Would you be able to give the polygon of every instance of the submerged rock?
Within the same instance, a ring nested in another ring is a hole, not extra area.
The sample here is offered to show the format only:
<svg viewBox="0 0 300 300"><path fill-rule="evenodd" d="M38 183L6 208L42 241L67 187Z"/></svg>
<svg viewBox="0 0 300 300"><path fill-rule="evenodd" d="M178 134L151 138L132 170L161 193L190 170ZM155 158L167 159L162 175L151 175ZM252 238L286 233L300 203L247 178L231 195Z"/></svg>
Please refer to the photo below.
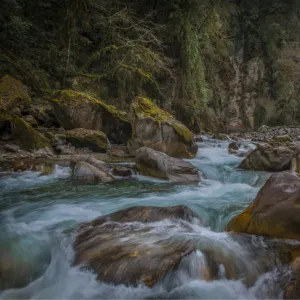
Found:
<svg viewBox="0 0 300 300"><path fill-rule="evenodd" d="M126 113L119 110L114 106L105 104L104 102L85 93L78 92L71 90L63 90L54 94L52 100L54 113L60 125L66 129L84 128L86 129L103 131L113 143L127 143L130 137L132 132L130 123Z"/></svg>
<svg viewBox="0 0 300 300"><path fill-rule="evenodd" d="M227 231L232 231L265 236L276 238L300 240L300 205L300 178L294 173L289 171L273 174L261 189L252 204L243 212L230 221L227 227Z"/></svg>
<svg viewBox="0 0 300 300"><path fill-rule="evenodd" d="M105 133L102 132L97 130L90 130L82 128L78 128L76 129L70 130L65 132L67 141L68 141L74 146L77 148L83 148L85 147L90 149L95 152L106 152L110 148L110 144Z"/></svg>
<svg viewBox="0 0 300 300"><path fill-rule="evenodd" d="M239 166L239 168L248 170L267 171L280 171L289 170L291 166L291 161L300 150L300 148L295 147L294 149L290 147L284 146L274 147L269 144L264 143L262 144L258 144L256 149L250 152L248 156L243 160Z"/></svg>
<svg viewBox="0 0 300 300"><path fill-rule="evenodd" d="M142 147L137 151L136 156L137 169L142 175L164 179L169 180L175 182L187 182L185 183L199 182L200 178L199 171L189 162L185 161L181 159L169 157L167 154L146 147Z"/></svg>
<svg viewBox="0 0 300 300"><path fill-rule="evenodd" d="M187 158L191 158L195 156L198 148L194 139L193 133L184 125L167 112L161 109L149 100L148 98L138 97L133 100L131 107L131 119L133 134L132 139L128 145L131 154L135 155L136 150L143 146L149 147L155 150L163 152L173 157Z"/></svg>
<svg viewBox="0 0 300 300"><path fill-rule="evenodd" d="M235 142L231 142L230 144L229 142L228 149L228 153L233 154L237 154L240 146L239 143Z"/></svg>
<svg viewBox="0 0 300 300"><path fill-rule="evenodd" d="M166 224L166 228L173 229L176 225L179 231L184 225L179 219L188 221L192 220L196 216L188 207L181 206L163 208L159 207L134 207L96 219L89 223L84 224L76 238L74 245L75 253L75 265L84 264L90 267L97 273L98 279L110 283L118 284L135 285L142 283L150 287L154 285L163 278L180 263L181 259L195 251L195 243L190 240L172 238L165 229L161 231L155 229L155 225L151 222L161 221L167 219L173 219L174 223Z"/></svg>

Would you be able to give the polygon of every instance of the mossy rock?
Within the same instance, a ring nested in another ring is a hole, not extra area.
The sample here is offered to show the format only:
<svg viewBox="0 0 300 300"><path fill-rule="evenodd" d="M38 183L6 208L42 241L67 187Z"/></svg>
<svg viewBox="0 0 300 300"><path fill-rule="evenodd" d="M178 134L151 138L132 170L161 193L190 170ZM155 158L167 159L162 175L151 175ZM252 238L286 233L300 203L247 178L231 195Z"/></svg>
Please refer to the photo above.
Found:
<svg viewBox="0 0 300 300"><path fill-rule="evenodd" d="M131 126L127 114L119 110L114 106L105 104L101 99L97 99L86 93L69 90L62 90L53 94L52 99L53 109L56 117L59 124L66 129L84 128L86 129L103 131L108 137L112 141L116 143L126 143L131 136Z"/></svg>
<svg viewBox="0 0 300 300"><path fill-rule="evenodd" d="M23 109L24 105L29 104L31 100L27 89L25 85L22 84L22 82L8 75L6 75L1 78L0 79L0 110L2 110L6 111L10 113L17 108Z"/></svg>
<svg viewBox="0 0 300 300"><path fill-rule="evenodd" d="M105 133L95 130L90 130L82 128L79 128L67 131L66 132L66 138L74 147L79 148L83 148L85 147L90 149L95 152L106 152L110 148L110 144Z"/></svg>
<svg viewBox="0 0 300 300"><path fill-rule="evenodd" d="M139 140L142 144L142 146L146 146L156 150L161 151L171 156L183 158L191 158L195 156L197 152L197 146L195 142L193 133L184 125L173 117L172 115L160 108L147 98L143 97L136 97L133 101L131 107L131 118L133 134L133 140Z"/></svg>
<svg viewBox="0 0 300 300"><path fill-rule="evenodd" d="M11 125L12 137L21 148L28 150L36 150L46 148L51 148L51 144L48 139L41 134L35 129L31 127L28 123L19 117L15 116L13 116L8 119Z"/></svg>
<svg viewBox="0 0 300 300"><path fill-rule="evenodd" d="M18 116L12 115L0 110L0 130L2 125L6 123L10 130L11 136L14 141L23 149L28 150L36 150L46 148L51 148L51 144L49 140L41 134L28 123L24 120Z"/></svg>

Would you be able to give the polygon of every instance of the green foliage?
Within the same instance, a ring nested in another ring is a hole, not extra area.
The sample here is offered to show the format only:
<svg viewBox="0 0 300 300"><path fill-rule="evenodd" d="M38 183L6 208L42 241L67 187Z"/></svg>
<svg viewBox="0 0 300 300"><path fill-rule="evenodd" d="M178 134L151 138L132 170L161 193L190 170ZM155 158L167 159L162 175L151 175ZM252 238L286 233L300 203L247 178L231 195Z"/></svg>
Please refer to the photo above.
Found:
<svg viewBox="0 0 300 300"><path fill-rule="evenodd" d="M299 94L300 88L300 70L298 66L300 59L300 35L299 0L243 0L239 1L205 0L146 0L141 2L125 0L112 1L108 0L2 0L0 18L0 75L10 74L20 79L35 92L42 94L52 89L71 89L73 77L84 78L84 92L94 93L97 97L126 108L135 96L144 95L157 100L160 105L176 113L177 117L197 130L217 124L227 104L218 93L216 78L220 78L226 84L232 78L232 58L243 50L243 62L247 63L251 59L259 57L264 62L266 71L257 88L258 98L267 98L265 104L256 99L254 124L296 123L300 122ZM92 85L97 87L92 92Z"/></svg>

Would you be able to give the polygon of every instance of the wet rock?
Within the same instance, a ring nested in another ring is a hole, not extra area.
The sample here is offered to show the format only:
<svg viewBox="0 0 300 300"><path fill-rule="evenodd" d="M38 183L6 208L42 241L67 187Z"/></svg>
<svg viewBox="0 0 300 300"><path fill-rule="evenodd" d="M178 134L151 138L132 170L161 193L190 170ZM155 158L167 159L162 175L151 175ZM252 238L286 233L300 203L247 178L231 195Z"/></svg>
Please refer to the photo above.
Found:
<svg viewBox="0 0 300 300"><path fill-rule="evenodd" d="M185 206L181 205L181 206L158 207L150 206L137 206L133 207L123 210L104 216L99 217L95 219L91 222L89 224L93 226L99 226L107 222L117 222L121 223L136 222L140 222L145 223L161 221L167 219L181 219L192 223L196 219L198 219L198 217L192 210Z"/></svg>
<svg viewBox="0 0 300 300"><path fill-rule="evenodd" d="M17 153L20 149L21 148L17 145L13 144L6 144L5 146L4 144L3 150L14 153Z"/></svg>
<svg viewBox="0 0 300 300"><path fill-rule="evenodd" d="M133 132L132 140L127 144L131 155L135 155L135 152L139 147L144 146L163 152L173 157L186 158L191 158L195 156L198 148L194 139L193 133L185 126L167 112L161 109L149 100L148 98L138 97L133 100L131 107L131 121Z"/></svg>
<svg viewBox="0 0 300 300"><path fill-rule="evenodd" d="M270 177L266 184L262 187L254 201L245 211L237 216L228 224L227 229L230 231L273 237L274 238L293 239L300 240L300 234L299 230L300 226L300 208L298 204L300 201L300 179L295 173L288 171L284 172L276 173Z"/></svg>
<svg viewBox="0 0 300 300"><path fill-rule="evenodd" d="M240 146L239 143L235 142L231 142L230 144L229 142L228 148L228 152L231 154L237 154Z"/></svg>
<svg viewBox="0 0 300 300"><path fill-rule="evenodd" d="M67 141L69 141L74 147L79 148L88 148L95 152L105 152L110 148L110 144L105 133L102 132L97 130L90 130L82 128L78 128L76 129L70 130L65 132Z"/></svg>
<svg viewBox="0 0 300 300"><path fill-rule="evenodd" d="M86 183L107 182L112 182L114 179L109 173L102 169L92 165L90 163L83 161L79 161L81 162L76 163L72 171L72 178L77 181L85 182Z"/></svg>
<svg viewBox="0 0 300 300"><path fill-rule="evenodd" d="M178 182L195 183L200 181L200 176L198 170L190 163L181 159L169 157L167 154L146 147L142 147L137 151L136 156L137 169L142 175L164 179L169 180L174 182Z"/></svg>
<svg viewBox="0 0 300 300"><path fill-rule="evenodd" d="M151 287L163 278L178 265L183 258L195 251L195 242L182 238L173 238L168 233L168 229L174 230L176 225L179 230L185 226L179 219L188 221L196 217L191 210L183 206L165 208L155 207L134 207L113 214L98 218L82 227L74 243L75 255L75 265L83 264L93 269L96 273L99 280L110 283L132 285L144 284ZM166 226L164 230L152 230L156 228L152 222L160 221L165 219L174 220Z"/></svg>
<svg viewBox="0 0 300 300"><path fill-rule="evenodd" d="M278 171L289 170L291 166L291 162L292 160L300 150L300 148L296 147L293 149L285 146L275 147L265 143L261 144L258 144L256 149L254 150L243 160L239 166L239 168L248 170L267 171Z"/></svg>
<svg viewBox="0 0 300 300"><path fill-rule="evenodd" d="M131 125L127 116L126 113L119 110L115 107L111 105L107 105L102 101L91 96L85 93L78 92L71 90L62 90L53 95L52 100L54 112L58 122L63 128L67 129L84 128L86 129L103 131L108 137L110 141L118 144L123 143L121 144L127 143L132 134Z"/></svg>
<svg viewBox="0 0 300 300"><path fill-rule="evenodd" d="M125 177L129 177L133 175L133 170L131 168L120 166L113 166L113 170L112 173L114 176Z"/></svg>
<svg viewBox="0 0 300 300"><path fill-rule="evenodd" d="M286 299L300 299L300 258L298 257L292 264L291 271L289 275L286 283L284 287L284 293L283 298Z"/></svg>

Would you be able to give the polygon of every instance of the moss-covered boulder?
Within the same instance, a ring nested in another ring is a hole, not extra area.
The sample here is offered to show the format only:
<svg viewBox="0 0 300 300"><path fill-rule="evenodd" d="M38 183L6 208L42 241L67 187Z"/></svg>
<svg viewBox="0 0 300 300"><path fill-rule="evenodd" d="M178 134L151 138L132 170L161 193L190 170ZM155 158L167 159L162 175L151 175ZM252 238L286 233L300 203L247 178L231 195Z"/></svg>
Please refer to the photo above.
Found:
<svg viewBox="0 0 300 300"><path fill-rule="evenodd" d="M132 155L135 155L135 151L141 146L149 147L155 150L163 152L173 157L186 158L191 158L195 156L198 149L192 132L187 127L177 120L167 112L161 109L148 99L141 97L136 97L133 101L131 107L131 117L133 136L128 146Z"/></svg>
<svg viewBox="0 0 300 300"><path fill-rule="evenodd" d="M71 90L63 90L53 94L52 98L53 110L59 124L66 129L83 128L93 130L99 130L104 132L108 136L109 140L115 143L126 143L131 136L131 125L127 116L126 113L119 110L114 106L105 104L104 102L91 96L86 93L78 92Z"/></svg>
<svg viewBox="0 0 300 300"><path fill-rule="evenodd" d="M232 220L227 227L227 231L233 231L276 238L300 240L300 180L296 173L285 171L287 172L276 173L270 177L266 184L262 187L253 203L246 209Z"/></svg>
<svg viewBox="0 0 300 300"><path fill-rule="evenodd" d="M6 75L1 78L0 79L0 110L2 110L10 113L16 109L22 109L25 105L30 103L30 97L27 90L26 86L22 84L22 82L8 75Z"/></svg>
<svg viewBox="0 0 300 300"><path fill-rule="evenodd" d="M51 144L49 140L36 130L31 125L21 118L17 116L12 116L5 113L0 113L0 124L8 124L12 140L19 145L22 149L29 150L35 150L47 148L51 148Z"/></svg>
<svg viewBox="0 0 300 300"><path fill-rule="evenodd" d="M110 144L105 133L102 132L97 130L90 130L82 128L79 128L71 130L65 132L67 141L71 143L74 147L79 148L88 148L95 152L106 152L110 148Z"/></svg>

